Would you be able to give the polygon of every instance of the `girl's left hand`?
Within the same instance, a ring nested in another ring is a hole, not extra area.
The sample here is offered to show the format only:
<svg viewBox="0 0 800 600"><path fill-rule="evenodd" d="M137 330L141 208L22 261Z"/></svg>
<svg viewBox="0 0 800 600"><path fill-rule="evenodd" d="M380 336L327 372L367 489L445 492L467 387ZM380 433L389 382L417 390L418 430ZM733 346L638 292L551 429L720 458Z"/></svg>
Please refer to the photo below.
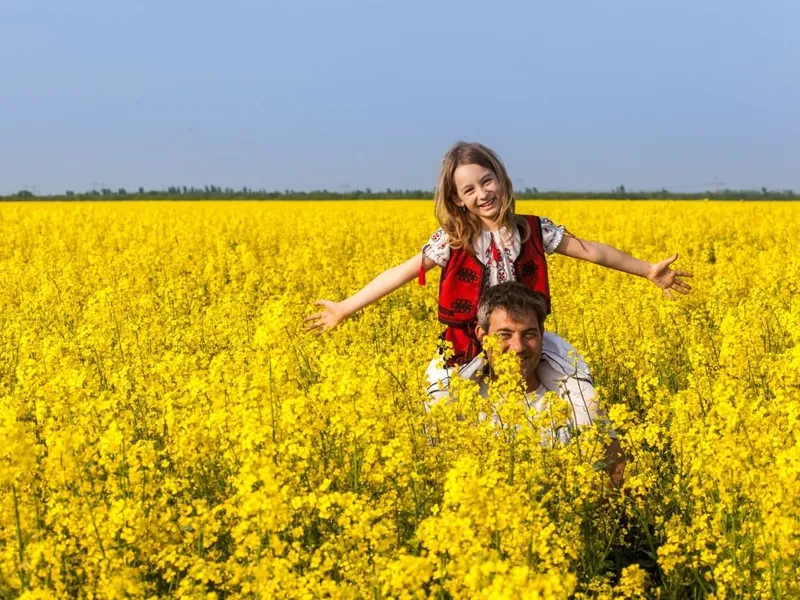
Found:
<svg viewBox="0 0 800 600"><path fill-rule="evenodd" d="M692 273L680 270L672 270L669 266L677 260L678 255L677 253L672 256L657 263L651 264L646 275L647 279L651 281L662 289L667 297L671 300L675 299L672 293L673 290L682 294L686 294L691 290L691 286L683 281L681 278L686 277L693 277Z"/></svg>

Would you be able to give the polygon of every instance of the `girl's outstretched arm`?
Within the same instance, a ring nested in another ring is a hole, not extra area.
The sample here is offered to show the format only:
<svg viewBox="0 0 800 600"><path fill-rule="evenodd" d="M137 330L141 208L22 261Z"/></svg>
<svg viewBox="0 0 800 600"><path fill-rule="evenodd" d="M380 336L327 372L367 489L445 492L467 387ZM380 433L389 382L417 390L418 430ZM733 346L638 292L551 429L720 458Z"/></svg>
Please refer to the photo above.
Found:
<svg viewBox="0 0 800 600"><path fill-rule="evenodd" d="M315 305L323 307L322 310L305 318L307 331L315 330L317 336L326 330L334 328L345 318L364 307L376 301L417 277L421 265L426 272L437 265L420 252L412 258L381 273L360 290L345 300L338 302L326 300L316 300Z"/></svg>
<svg viewBox="0 0 800 600"><path fill-rule="evenodd" d="M599 265L646 278L661 288L669 299L674 300L673 291L683 294L689 293L691 286L685 282L681 278L694 276L690 272L679 270L673 270L669 267L679 258L676 254L657 263L649 263L636 258L622 251L603 243L583 240L572 236L565 235L555 252L563 255L588 261Z"/></svg>

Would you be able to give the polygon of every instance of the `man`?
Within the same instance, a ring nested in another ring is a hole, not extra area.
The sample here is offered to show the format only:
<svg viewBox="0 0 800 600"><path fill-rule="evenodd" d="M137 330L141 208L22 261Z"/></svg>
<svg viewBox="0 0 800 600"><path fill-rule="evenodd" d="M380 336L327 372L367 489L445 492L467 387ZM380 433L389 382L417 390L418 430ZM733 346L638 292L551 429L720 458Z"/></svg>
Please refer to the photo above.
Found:
<svg viewBox="0 0 800 600"><path fill-rule="evenodd" d="M557 438L567 444L573 429L599 422L607 424L607 419L600 409L587 365L565 341L544 331L544 323L547 313L544 299L524 285L517 282L506 282L491 287L483 293L478 306L476 335L481 343L488 334L498 338L499 346L495 351L487 350L460 369L458 376L475 380L479 383L482 396L486 397L492 377L492 366L496 358L494 352L514 352L518 357L526 394L525 399L526 404L539 410L543 409L545 393L554 391L571 406L570 428L561 428L554 432ZM609 473L616 484L620 482L624 465L624 457L615 433L609 428L608 432L613 441L606 447L606 457ZM448 393L446 380L443 389L433 385L429 390L432 404ZM574 355L575 359L572 363L562 357Z"/></svg>

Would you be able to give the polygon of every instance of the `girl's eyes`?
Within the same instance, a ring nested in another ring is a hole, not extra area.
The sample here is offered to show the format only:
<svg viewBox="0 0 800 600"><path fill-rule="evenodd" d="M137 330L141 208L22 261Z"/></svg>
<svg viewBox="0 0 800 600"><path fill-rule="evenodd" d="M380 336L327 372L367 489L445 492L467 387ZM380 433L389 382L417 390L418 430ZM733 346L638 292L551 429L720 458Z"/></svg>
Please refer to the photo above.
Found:
<svg viewBox="0 0 800 600"><path fill-rule="evenodd" d="M493 182L494 178L490 176L486 176L481 182L481 186L486 186ZM464 195L473 194L476 188L470 186L463 189L461 193Z"/></svg>

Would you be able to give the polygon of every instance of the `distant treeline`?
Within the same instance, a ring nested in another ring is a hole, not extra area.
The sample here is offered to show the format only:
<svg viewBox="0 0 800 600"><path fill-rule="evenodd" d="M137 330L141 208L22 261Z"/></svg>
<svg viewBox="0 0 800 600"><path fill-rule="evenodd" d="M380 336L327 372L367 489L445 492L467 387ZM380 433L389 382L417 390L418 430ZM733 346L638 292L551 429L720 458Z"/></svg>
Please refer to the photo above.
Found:
<svg viewBox="0 0 800 600"><path fill-rule="evenodd" d="M135 192L120 188L116 190L105 188L81 192L69 190L63 194L49 195L40 195L26 189L8 196L0 196L0 201L40 200L59 201L110 200L178 200L227 199L270 200L332 200L355 199L371 200L406 199L425 199L433 197L433 191L420 189L375 191L369 188L362 190L268 191L244 187L239 190L210 185L202 188L182 186L174 186L159 190L147 190L141 186ZM800 196L792 190L771 190L767 188L742 190L727 189L686 192L676 192L665 189L630 191L621 185L610 191L543 191L529 187L514 192L518 199L554 199L703 199L726 200L798 200Z"/></svg>

